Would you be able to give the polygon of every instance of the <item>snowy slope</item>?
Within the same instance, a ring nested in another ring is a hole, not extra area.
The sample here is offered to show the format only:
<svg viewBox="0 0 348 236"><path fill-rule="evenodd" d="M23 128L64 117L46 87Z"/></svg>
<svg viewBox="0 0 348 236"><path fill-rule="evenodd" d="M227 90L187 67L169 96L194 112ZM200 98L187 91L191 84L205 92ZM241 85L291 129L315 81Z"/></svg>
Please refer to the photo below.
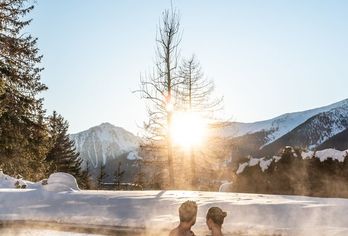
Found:
<svg viewBox="0 0 348 236"><path fill-rule="evenodd" d="M319 114L311 119L311 125L313 126L308 129L313 130L313 132L318 131L318 139L313 141L310 145L310 148L315 147L321 144L325 141L339 133L348 128L348 103L344 105Z"/></svg>
<svg viewBox="0 0 348 236"><path fill-rule="evenodd" d="M268 142L266 144L270 143L284 135L306 121L308 119L320 113L326 112L336 108L341 108L348 112L348 99L326 106L301 112L288 113L269 120L261 121L252 123L248 123L232 122L228 126L221 129L216 134L225 137L236 137L261 131L271 131L267 138Z"/></svg>
<svg viewBox="0 0 348 236"><path fill-rule="evenodd" d="M121 155L134 151L139 147L140 142L139 138L134 135L126 130L120 127L116 127L109 123L104 123L100 125L79 133L71 135L71 139L74 140L77 151L80 153L80 157L84 160L88 160L92 167L96 167L101 164L105 164L110 159L114 159Z"/></svg>
<svg viewBox="0 0 348 236"><path fill-rule="evenodd" d="M339 107L329 110L329 111L320 113L312 117L288 133L269 144L263 146L260 152L261 155L265 155L277 153L280 149L286 146L300 147L308 149L316 149L318 146L337 134L348 128L348 103Z"/></svg>
<svg viewBox="0 0 348 236"><path fill-rule="evenodd" d="M316 148L319 150L330 148L334 148L340 150L344 150L348 148L348 128L343 131L337 134L331 138L327 140Z"/></svg>

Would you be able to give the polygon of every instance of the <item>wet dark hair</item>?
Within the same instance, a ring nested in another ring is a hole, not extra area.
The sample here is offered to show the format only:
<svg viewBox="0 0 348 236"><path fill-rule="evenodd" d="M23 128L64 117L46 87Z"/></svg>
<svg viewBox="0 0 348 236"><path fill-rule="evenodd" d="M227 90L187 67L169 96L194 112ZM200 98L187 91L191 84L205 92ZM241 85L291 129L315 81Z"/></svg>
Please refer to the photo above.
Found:
<svg viewBox="0 0 348 236"><path fill-rule="evenodd" d="M180 222L189 222L196 217L197 213L197 206L196 202L192 201L186 201L180 206L179 210L179 214Z"/></svg>
<svg viewBox="0 0 348 236"><path fill-rule="evenodd" d="M217 207L211 207L208 211L206 217L207 220L210 219L216 224L220 226L223 224L224 220L224 219L227 215L227 213L223 211L222 210L221 208Z"/></svg>

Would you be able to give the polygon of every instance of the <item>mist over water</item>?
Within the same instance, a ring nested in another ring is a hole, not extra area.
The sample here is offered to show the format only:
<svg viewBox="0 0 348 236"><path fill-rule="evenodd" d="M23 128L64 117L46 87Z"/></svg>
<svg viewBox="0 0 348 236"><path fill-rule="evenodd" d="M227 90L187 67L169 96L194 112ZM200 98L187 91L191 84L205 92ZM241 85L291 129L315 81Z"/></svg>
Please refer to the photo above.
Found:
<svg viewBox="0 0 348 236"><path fill-rule="evenodd" d="M67 231L64 228L60 229L57 225L50 229L49 227L40 229L33 229L24 227L14 228L8 227L0 228L0 235L5 236L103 236L107 235L128 236L168 236L169 232L160 230L161 231L145 231L141 232L130 229L126 231L124 229L119 231L116 230L112 231L104 231L102 227L98 230L102 233L86 233L82 229L80 233L78 229L72 231ZM237 229L233 232L228 233L224 233L224 236L296 236L305 236L312 235L325 236L329 235L342 236L347 236L347 231L339 229L323 230L319 228L307 229L308 230L292 229L288 229L283 229L274 230L258 229ZM200 231L194 233L198 236L199 235L210 236L211 234L207 232L198 232Z"/></svg>

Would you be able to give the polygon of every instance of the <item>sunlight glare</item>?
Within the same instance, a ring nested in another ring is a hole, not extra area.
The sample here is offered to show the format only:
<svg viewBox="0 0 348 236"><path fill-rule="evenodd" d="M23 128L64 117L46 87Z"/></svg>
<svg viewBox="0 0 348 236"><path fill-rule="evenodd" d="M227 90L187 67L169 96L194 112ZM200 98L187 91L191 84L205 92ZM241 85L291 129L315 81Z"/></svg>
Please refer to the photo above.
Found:
<svg viewBox="0 0 348 236"><path fill-rule="evenodd" d="M179 145L182 147L187 148L201 144L203 140L205 135L206 125L203 118L201 118L198 114L190 112L177 112L173 114L173 118L171 128L171 136L174 144Z"/></svg>

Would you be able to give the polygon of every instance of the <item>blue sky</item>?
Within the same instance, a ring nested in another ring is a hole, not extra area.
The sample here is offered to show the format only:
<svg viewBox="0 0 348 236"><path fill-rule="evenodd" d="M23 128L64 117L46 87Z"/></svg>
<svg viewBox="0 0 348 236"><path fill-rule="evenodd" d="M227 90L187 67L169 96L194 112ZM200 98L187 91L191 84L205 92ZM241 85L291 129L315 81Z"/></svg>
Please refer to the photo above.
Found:
<svg viewBox="0 0 348 236"><path fill-rule="evenodd" d="M251 122L271 118L283 113L308 109L329 104L347 98L348 78L348 1L303 1L289 0L273 1L175 0L174 5L180 10L183 35L181 49L181 56L188 56L194 53L200 61L206 76L214 80L218 94L224 95L224 116L235 121ZM45 105L48 111L56 110L70 122L70 132L75 133L104 122L109 122L137 133L143 121L146 117L144 103L132 91L138 88L140 74L150 70L154 66L156 30L162 11L170 6L170 1L158 0L139 1L135 0L122 1L106 0L37 0L36 8L31 14L33 21L28 31L38 38L40 51L44 56L42 78L49 88L43 95L45 99Z"/></svg>

